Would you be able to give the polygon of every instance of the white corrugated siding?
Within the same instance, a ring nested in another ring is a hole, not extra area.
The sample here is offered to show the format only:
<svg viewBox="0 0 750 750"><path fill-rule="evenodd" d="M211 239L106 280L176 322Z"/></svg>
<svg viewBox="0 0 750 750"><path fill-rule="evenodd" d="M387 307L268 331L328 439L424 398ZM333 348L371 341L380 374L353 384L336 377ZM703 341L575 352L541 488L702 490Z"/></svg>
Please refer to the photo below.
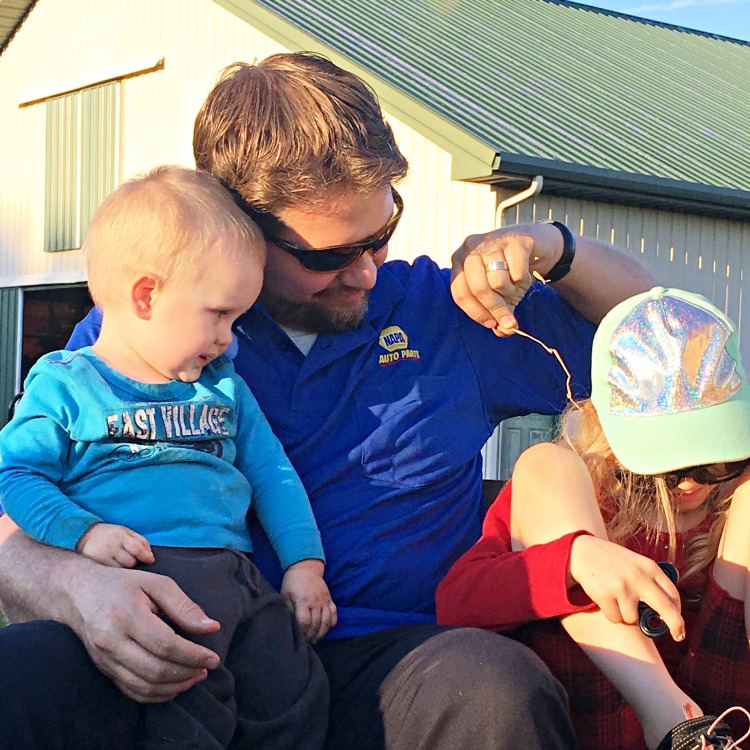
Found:
<svg viewBox="0 0 750 750"><path fill-rule="evenodd" d="M740 349L745 363L750 365L750 326L744 322L742 306L747 276L743 269L750 251L750 224L664 211L547 197L542 193L533 201L527 201L506 214L505 224L551 218L564 221L574 232L613 243L646 265L662 285L683 288L703 294L737 323L740 333Z"/></svg>
<svg viewBox="0 0 750 750"><path fill-rule="evenodd" d="M58 0L38 5L0 61L0 112L3 124L0 158L6 167L0 187L0 287L75 281L86 277L81 251L43 253L45 148L45 103L19 108L20 103L106 78L114 73L138 69L164 57L165 69L122 80L119 175L121 180L160 163L193 164L191 143L193 119L220 69L234 61L260 59L284 48L209 0L137 0L126 4L109 0ZM392 120L397 137L411 164L411 173L402 188L409 209L392 244L392 257L409 258L428 253L445 264L468 232L491 229L494 219L494 196L489 187L451 182L451 156L409 127Z"/></svg>
<svg viewBox="0 0 750 750"><path fill-rule="evenodd" d="M122 81L119 176L121 180L160 163L193 164L191 143L193 119L219 70L231 62L263 57L283 48L209 0L131 0L128 4L112 0L59 0L38 4L0 60L0 161L3 165L3 177L0 181L0 287L70 282L85 278L85 266L79 250L44 253L45 104L41 103L19 109L20 103L105 79L112 75L143 68L165 58L164 69Z"/></svg>

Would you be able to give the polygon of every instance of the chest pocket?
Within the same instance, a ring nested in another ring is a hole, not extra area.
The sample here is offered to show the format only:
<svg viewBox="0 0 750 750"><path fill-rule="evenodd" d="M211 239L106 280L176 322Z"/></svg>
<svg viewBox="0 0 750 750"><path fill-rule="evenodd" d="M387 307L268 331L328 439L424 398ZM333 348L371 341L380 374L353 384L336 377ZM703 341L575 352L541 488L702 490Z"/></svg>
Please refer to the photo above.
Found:
<svg viewBox="0 0 750 750"><path fill-rule="evenodd" d="M448 476L457 464L466 460L459 410L449 388L448 378L439 376L428 376L358 389L355 395L362 440L362 470L369 478L400 486L419 487L436 481L443 475Z"/></svg>

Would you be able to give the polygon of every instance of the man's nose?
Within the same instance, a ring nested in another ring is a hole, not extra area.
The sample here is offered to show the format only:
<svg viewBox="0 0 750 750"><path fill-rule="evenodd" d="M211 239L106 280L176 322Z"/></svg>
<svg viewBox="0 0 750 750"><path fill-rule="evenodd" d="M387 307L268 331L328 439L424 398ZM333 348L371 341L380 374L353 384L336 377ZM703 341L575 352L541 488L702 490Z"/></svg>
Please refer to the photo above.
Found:
<svg viewBox="0 0 750 750"><path fill-rule="evenodd" d="M340 272L340 278L343 283L352 288L366 289L370 289L374 287L377 276L378 265L376 264L373 256L373 252L367 251L362 254L354 264Z"/></svg>

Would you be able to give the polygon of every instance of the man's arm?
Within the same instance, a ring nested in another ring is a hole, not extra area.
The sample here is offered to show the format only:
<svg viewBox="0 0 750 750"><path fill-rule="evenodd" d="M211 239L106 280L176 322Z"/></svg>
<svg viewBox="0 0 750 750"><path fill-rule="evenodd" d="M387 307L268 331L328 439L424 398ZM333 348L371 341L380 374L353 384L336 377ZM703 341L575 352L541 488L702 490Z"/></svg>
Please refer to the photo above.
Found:
<svg viewBox="0 0 750 750"><path fill-rule="evenodd" d="M553 224L537 223L514 226L468 237L453 256L451 289L455 301L470 317L502 335L510 335L517 324L512 310L523 296L536 275L545 278L563 254L563 235ZM584 237L576 237L576 253L569 272L552 286L585 318L596 323L616 304L630 296L647 290L656 285L652 275L640 264L609 244ZM506 264L508 269L487 270L487 263Z"/></svg>
<svg viewBox="0 0 750 750"><path fill-rule="evenodd" d="M72 552L46 546L32 540L23 534L6 515L0 518L0 601L11 621L19 622L31 619L53 619L69 625L81 639L95 664L112 679L126 696L139 702L165 702L205 678L206 670L217 667L220 659L214 652L177 636L161 615L192 634L215 632L220 626L184 595L172 579L146 572L102 566Z"/></svg>
<svg viewBox="0 0 750 750"><path fill-rule="evenodd" d="M576 237L576 254L569 273L553 286L570 305L590 321L597 323L618 303L629 297L649 290L657 283L652 275L639 263L611 245L590 238Z"/></svg>

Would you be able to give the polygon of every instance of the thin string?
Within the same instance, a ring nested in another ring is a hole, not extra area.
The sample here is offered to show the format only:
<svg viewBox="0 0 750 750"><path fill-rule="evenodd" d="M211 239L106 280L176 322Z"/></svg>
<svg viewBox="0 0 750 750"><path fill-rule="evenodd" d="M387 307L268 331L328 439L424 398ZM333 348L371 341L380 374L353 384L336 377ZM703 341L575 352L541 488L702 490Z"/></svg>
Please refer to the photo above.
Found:
<svg viewBox="0 0 750 750"><path fill-rule="evenodd" d="M546 351L555 357L566 375L566 397L574 406L580 410L581 408L576 401L573 396L571 385L572 376L570 371L564 362L558 350L545 344L545 343L528 333L517 328L514 328L515 333L524 337L538 344Z"/></svg>
<svg viewBox="0 0 750 750"><path fill-rule="evenodd" d="M545 343L528 333L517 328L512 329L518 334L536 343L549 353L555 357L566 375L566 397L579 411L581 408L576 401L573 396L571 384L572 379L572 375L561 356L558 350L545 344ZM534 270L531 275L546 286L547 282L538 271Z"/></svg>

